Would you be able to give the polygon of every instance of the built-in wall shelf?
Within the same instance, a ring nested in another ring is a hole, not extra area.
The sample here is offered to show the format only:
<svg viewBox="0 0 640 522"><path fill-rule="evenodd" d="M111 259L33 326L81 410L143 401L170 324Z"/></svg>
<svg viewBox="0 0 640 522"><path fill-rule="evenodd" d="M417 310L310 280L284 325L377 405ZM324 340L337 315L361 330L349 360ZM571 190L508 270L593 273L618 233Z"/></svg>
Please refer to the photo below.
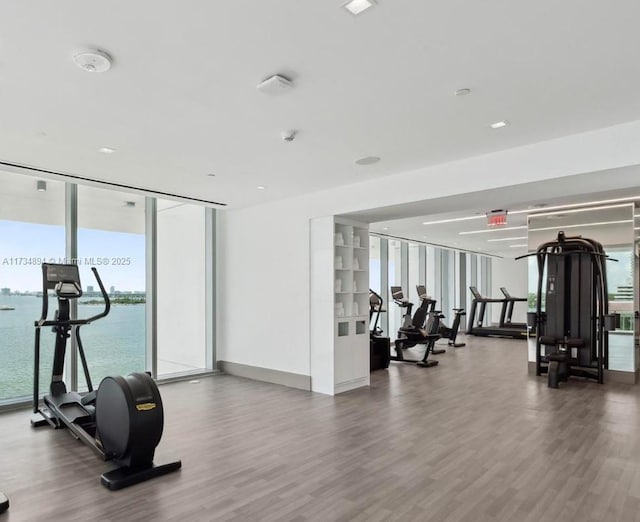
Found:
<svg viewBox="0 0 640 522"><path fill-rule="evenodd" d="M336 217L311 219L311 360L312 390L331 395L369 384L369 234L368 225Z"/></svg>

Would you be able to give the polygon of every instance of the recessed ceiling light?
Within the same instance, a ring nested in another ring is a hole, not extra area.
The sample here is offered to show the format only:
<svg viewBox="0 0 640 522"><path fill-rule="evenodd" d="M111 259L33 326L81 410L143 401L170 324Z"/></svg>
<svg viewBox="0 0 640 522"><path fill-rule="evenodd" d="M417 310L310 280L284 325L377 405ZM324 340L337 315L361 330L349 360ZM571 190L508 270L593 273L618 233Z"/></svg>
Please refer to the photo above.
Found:
<svg viewBox="0 0 640 522"><path fill-rule="evenodd" d="M528 244L512 244L514 245L509 245L510 248L527 247L528 247Z"/></svg>
<svg viewBox="0 0 640 522"><path fill-rule="evenodd" d="M374 156L368 156L359 159L354 162L358 165L362 165L364 166L374 164L380 161L380 157Z"/></svg>
<svg viewBox="0 0 640 522"><path fill-rule="evenodd" d="M214 177L217 175L213 173L210 173L206 175L209 177Z"/></svg>
<svg viewBox="0 0 640 522"><path fill-rule="evenodd" d="M128 207L132 208L136 206L136 202L134 201L126 201L125 204L126 207Z"/></svg>
<svg viewBox="0 0 640 522"><path fill-rule="evenodd" d="M358 15L360 14L374 5L374 0L351 0L346 3L342 6L346 9L353 15Z"/></svg>
<svg viewBox="0 0 640 522"><path fill-rule="evenodd" d="M46 181L42 180L38 180L36 185L37 191L41 192L45 192L47 190L47 186Z"/></svg>
<svg viewBox="0 0 640 522"><path fill-rule="evenodd" d="M109 147L101 147L99 150L99 152L106 154L111 154L117 150Z"/></svg>
<svg viewBox="0 0 640 522"><path fill-rule="evenodd" d="M465 96L469 94L470 94L471 90L468 88L462 88L455 91L455 93L456 96Z"/></svg>
<svg viewBox="0 0 640 522"><path fill-rule="evenodd" d="M383 230L388 230L388 227L383 227Z"/></svg>
<svg viewBox="0 0 640 522"><path fill-rule="evenodd" d="M256 187L258 190L265 190L266 188L265 186L260 185Z"/></svg>
<svg viewBox="0 0 640 522"><path fill-rule="evenodd" d="M509 122L505 120L501 121L500 121L490 124L490 127L494 129L497 129L505 127L509 124Z"/></svg>
<svg viewBox="0 0 640 522"><path fill-rule="evenodd" d="M92 73L99 73L108 71L111 67L112 63L112 59L110 55L103 51L97 50L87 50L76 53L73 57L74 63L84 71Z"/></svg>

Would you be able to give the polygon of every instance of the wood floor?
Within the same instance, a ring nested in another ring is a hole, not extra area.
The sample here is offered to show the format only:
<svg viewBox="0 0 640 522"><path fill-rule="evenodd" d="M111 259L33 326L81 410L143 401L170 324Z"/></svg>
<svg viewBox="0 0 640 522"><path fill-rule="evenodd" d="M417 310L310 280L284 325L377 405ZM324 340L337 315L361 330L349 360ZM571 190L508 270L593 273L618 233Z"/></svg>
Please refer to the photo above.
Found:
<svg viewBox="0 0 640 522"><path fill-rule="evenodd" d="M118 492L109 492L98 483L104 465L90 450L62 431L30 429L28 411L0 415L0 487L11 499L11 509L0 522L52 520L57 521L364 521L393 520L450 522L465 521L640 521L640 388L611 384L599 385L574 380L557 390L547 389L545 380L527 376L525 342L472 338L462 347L436 357L441 365L426 369L396 362L388 371L373 372L370 388L329 397L229 376L202 379L199 384L181 383L161 386L167 423L156 461L183 458L182 471Z"/></svg>

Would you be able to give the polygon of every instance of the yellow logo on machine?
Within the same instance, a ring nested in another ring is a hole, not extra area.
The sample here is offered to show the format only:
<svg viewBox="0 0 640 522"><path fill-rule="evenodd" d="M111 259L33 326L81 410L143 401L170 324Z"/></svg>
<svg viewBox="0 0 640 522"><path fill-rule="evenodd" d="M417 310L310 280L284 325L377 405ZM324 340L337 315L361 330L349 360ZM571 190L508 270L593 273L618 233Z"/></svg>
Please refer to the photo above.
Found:
<svg viewBox="0 0 640 522"><path fill-rule="evenodd" d="M146 403L137 404L135 408L139 411L147 411L157 408L156 403L152 402L148 402Z"/></svg>

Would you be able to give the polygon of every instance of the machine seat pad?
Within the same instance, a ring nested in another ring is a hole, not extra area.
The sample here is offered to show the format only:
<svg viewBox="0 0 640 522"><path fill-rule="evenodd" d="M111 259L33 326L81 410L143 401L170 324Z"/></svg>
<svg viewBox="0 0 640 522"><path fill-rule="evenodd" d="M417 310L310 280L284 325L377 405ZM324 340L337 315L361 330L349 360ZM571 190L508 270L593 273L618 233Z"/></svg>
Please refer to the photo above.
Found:
<svg viewBox="0 0 640 522"><path fill-rule="evenodd" d="M546 345L549 346L557 346L558 344L561 340L556 338L552 336L540 336L539 340L540 344Z"/></svg>
<svg viewBox="0 0 640 522"><path fill-rule="evenodd" d="M569 360L571 355L567 352L556 352L558 353L553 353L548 355L547 357L548 361L564 362Z"/></svg>

